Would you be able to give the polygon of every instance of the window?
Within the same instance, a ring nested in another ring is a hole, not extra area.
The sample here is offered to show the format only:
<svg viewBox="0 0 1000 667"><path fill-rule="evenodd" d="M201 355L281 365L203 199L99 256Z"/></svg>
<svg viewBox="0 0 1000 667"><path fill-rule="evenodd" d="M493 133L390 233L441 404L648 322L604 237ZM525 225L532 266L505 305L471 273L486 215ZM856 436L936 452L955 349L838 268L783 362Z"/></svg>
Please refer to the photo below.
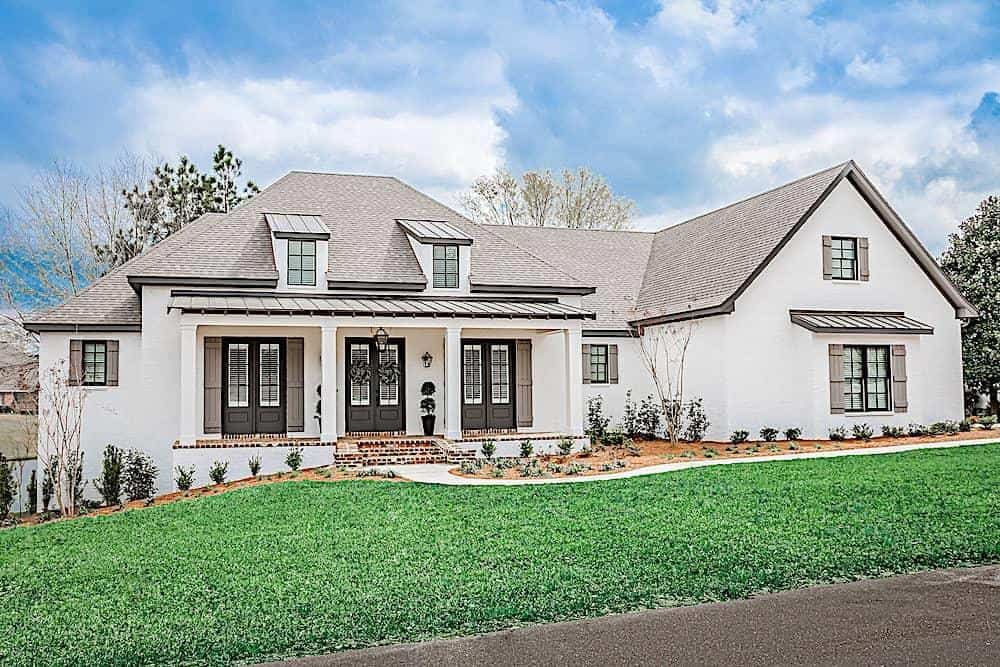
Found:
<svg viewBox="0 0 1000 667"><path fill-rule="evenodd" d="M379 381L379 404L385 406L394 406L399 405L399 375L392 384ZM385 349L379 352L380 365L394 364L398 365L399 359L399 345L390 343L386 345Z"/></svg>
<svg viewBox="0 0 1000 667"><path fill-rule="evenodd" d="M280 347L278 343L260 343L259 348L259 407L280 407Z"/></svg>
<svg viewBox="0 0 1000 667"><path fill-rule="evenodd" d="M287 284L292 285L316 285L316 242L312 240L298 240L288 239L288 255Z"/></svg>
<svg viewBox="0 0 1000 667"><path fill-rule="evenodd" d="M463 345L463 377L463 400L466 405L477 405L482 404L482 358L480 345L467 344Z"/></svg>
<svg viewBox="0 0 1000 667"><path fill-rule="evenodd" d="M590 379L591 383L608 383L608 345L590 345Z"/></svg>
<svg viewBox="0 0 1000 667"><path fill-rule="evenodd" d="M368 406L370 403L370 379L365 381L358 381L354 373L351 373L351 405L356 406ZM370 347L367 343L363 344L352 343L350 347L350 360L352 368L356 365L360 367L368 367L369 363L369 353Z"/></svg>
<svg viewBox="0 0 1000 667"><path fill-rule="evenodd" d="M249 407L249 345L245 343L229 343L228 348L228 389L227 394L229 407Z"/></svg>
<svg viewBox="0 0 1000 667"><path fill-rule="evenodd" d="M433 250L433 288L457 288L459 284L459 260L458 256L459 248L453 245L434 245Z"/></svg>
<svg viewBox="0 0 1000 667"><path fill-rule="evenodd" d="M510 370L509 361L509 350L507 345L491 345L491 401L494 405L510 403L509 391Z"/></svg>
<svg viewBox="0 0 1000 667"><path fill-rule="evenodd" d="M858 280L858 275L857 271L858 267L857 238L834 237L831 242L832 278L836 280Z"/></svg>
<svg viewBox="0 0 1000 667"><path fill-rule="evenodd" d="M886 411L890 409L890 395L889 348L885 346L844 346L844 408L846 412Z"/></svg>
<svg viewBox="0 0 1000 667"><path fill-rule="evenodd" d="M85 341L83 344L83 384L89 386L105 386L107 383L107 347L105 341Z"/></svg>

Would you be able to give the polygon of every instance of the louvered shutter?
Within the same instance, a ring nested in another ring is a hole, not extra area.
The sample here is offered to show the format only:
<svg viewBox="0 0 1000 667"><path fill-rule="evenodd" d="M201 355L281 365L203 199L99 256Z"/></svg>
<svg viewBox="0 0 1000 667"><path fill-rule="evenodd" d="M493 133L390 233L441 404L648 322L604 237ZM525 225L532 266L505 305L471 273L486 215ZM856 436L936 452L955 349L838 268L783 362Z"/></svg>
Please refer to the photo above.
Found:
<svg viewBox="0 0 1000 667"><path fill-rule="evenodd" d="M204 395L203 424L205 433L220 433L222 417L222 350L220 337L204 337L204 360L203 379Z"/></svg>
<svg viewBox="0 0 1000 667"><path fill-rule="evenodd" d="M844 380L843 357L843 344L830 344L828 349L829 363L829 372L830 410L831 414L840 414L844 413Z"/></svg>
<svg viewBox="0 0 1000 667"><path fill-rule="evenodd" d="M584 384L589 384L591 381L590 344L582 344L582 380Z"/></svg>
<svg viewBox="0 0 1000 667"><path fill-rule="evenodd" d="M618 345L608 345L608 379L610 384L618 384L619 380L619 360Z"/></svg>
<svg viewBox="0 0 1000 667"><path fill-rule="evenodd" d="M515 356L516 372L516 401L517 425L521 427L529 427L533 425L533 393L532 370L532 345L530 340L517 340Z"/></svg>
<svg viewBox="0 0 1000 667"><path fill-rule="evenodd" d="M869 261L869 238L862 237L857 240L858 247L859 277L861 281L868 281L870 276Z"/></svg>
<svg viewBox="0 0 1000 667"><path fill-rule="evenodd" d="M288 338L286 346L287 384L287 431L292 432L304 432L304 338Z"/></svg>
<svg viewBox="0 0 1000 667"><path fill-rule="evenodd" d="M824 280L832 280L833 276L832 257L832 237L824 235L822 238L822 262L823 276Z"/></svg>
<svg viewBox="0 0 1000 667"><path fill-rule="evenodd" d="M108 340L106 343L106 382L107 386L119 386L119 341L115 340Z"/></svg>
<svg viewBox="0 0 1000 667"><path fill-rule="evenodd" d="M907 386L906 357L906 349L905 345L893 345L891 352L891 368L894 411L898 413L905 413L908 409Z"/></svg>
<svg viewBox="0 0 1000 667"><path fill-rule="evenodd" d="M70 342L69 357L68 380L68 384L72 386L78 386L82 384L83 370L83 341L78 339L72 339Z"/></svg>

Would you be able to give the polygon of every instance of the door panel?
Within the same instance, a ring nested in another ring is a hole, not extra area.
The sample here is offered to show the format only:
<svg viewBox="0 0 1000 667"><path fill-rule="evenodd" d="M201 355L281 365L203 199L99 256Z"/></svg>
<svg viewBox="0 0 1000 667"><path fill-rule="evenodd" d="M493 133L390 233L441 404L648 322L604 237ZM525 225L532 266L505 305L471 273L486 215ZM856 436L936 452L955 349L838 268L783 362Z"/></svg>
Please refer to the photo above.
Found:
<svg viewBox="0 0 1000 667"><path fill-rule="evenodd" d="M346 399L346 422L348 432L405 431L405 348L403 339L389 339L385 350L380 353L373 339L350 338L346 340L345 372L349 389ZM397 362L400 372L397 382L383 385L379 375L379 363ZM367 382L356 383L351 380L351 367L354 361L368 362L371 376Z"/></svg>
<svg viewBox="0 0 1000 667"><path fill-rule="evenodd" d="M464 429L473 430L496 429L515 429L516 404L514 374L514 341L463 341L463 405L462 420Z"/></svg>
<svg viewBox="0 0 1000 667"><path fill-rule="evenodd" d="M351 368L356 361L370 364L373 359L371 355L371 343L367 341L351 341L347 342L346 369L346 380L350 388L348 392L346 419L348 431L375 431L374 404L371 390L372 386L371 381L356 383L351 379Z"/></svg>
<svg viewBox="0 0 1000 667"><path fill-rule="evenodd" d="M224 382L222 394L223 434L285 433L286 427L285 400L285 352L284 339L223 339L223 374Z"/></svg>
<svg viewBox="0 0 1000 667"><path fill-rule="evenodd" d="M387 342L386 349L379 353L380 364L396 363L400 370L400 374L396 381L390 384L382 383L379 377L375 377L375 387L378 393L375 414L375 431L401 431L405 430L403 415L404 407L402 399L404 376L402 342Z"/></svg>
<svg viewBox="0 0 1000 667"><path fill-rule="evenodd" d="M514 383L513 347L512 343L491 343L489 347L490 357L490 390L488 394L489 401L487 411L488 428L505 429L511 429L515 427L514 395L513 391Z"/></svg>
<svg viewBox="0 0 1000 667"><path fill-rule="evenodd" d="M225 341L224 346L223 375L225 379L222 398L223 430L223 434L249 434L253 432L253 425L251 405L250 366L250 342Z"/></svg>
<svg viewBox="0 0 1000 667"><path fill-rule="evenodd" d="M463 399L462 412L462 425L464 429L473 430L481 430L486 428L486 408L484 398L484 385L482 355L483 344L473 343L463 343L462 392Z"/></svg>
<svg viewBox="0 0 1000 667"><path fill-rule="evenodd" d="M257 433L285 433L285 420L286 416L284 396L284 382L285 378L284 365L284 341L273 340L256 342L257 352L256 357L257 365L256 410L255 421Z"/></svg>

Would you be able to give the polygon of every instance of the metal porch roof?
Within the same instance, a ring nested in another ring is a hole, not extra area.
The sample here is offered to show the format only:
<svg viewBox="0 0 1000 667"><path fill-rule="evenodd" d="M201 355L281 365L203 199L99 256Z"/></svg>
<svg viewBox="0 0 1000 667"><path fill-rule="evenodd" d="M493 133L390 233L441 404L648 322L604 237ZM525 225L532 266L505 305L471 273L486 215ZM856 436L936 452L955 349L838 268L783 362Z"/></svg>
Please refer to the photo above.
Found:
<svg viewBox="0 0 1000 667"><path fill-rule="evenodd" d="M421 243L438 243L458 245L471 245L474 241L469 235L462 232L446 222L434 220L424 220L398 219L396 220L406 233Z"/></svg>
<svg viewBox="0 0 1000 667"><path fill-rule="evenodd" d="M790 310L790 316L792 323L817 333L869 334L874 333L915 334L933 334L933 327L908 317L902 312L831 311Z"/></svg>
<svg viewBox="0 0 1000 667"><path fill-rule="evenodd" d="M279 238L308 238L325 240L330 238L330 229L323 223L321 215L309 214L290 214L265 212L264 217L272 233Z"/></svg>

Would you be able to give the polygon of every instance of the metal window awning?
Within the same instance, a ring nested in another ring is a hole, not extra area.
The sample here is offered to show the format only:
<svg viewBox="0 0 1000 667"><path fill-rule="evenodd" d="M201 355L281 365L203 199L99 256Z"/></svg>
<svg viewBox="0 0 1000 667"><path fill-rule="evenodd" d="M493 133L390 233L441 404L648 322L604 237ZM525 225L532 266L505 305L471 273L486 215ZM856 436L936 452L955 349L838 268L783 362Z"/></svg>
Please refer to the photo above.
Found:
<svg viewBox="0 0 1000 667"><path fill-rule="evenodd" d="M264 213L265 219L271 231L276 238L328 240L330 236L330 229L323 223L321 215L290 213Z"/></svg>
<svg viewBox="0 0 1000 667"><path fill-rule="evenodd" d="M397 219L397 222L407 234L421 243L432 243L458 245L472 245L473 239L445 221L406 219Z"/></svg>
<svg viewBox="0 0 1000 667"><path fill-rule="evenodd" d="M448 297L415 298L406 296L372 295L341 296L336 295L254 292L220 292L173 290L167 311L176 310L188 313L292 315L364 316L456 318L596 319L596 315L590 311L560 303L555 299Z"/></svg>
<svg viewBox="0 0 1000 667"><path fill-rule="evenodd" d="M789 310L791 322L808 330L817 333L864 334L933 334L933 327L908 317L902 312L838 311Z"/></svg>

